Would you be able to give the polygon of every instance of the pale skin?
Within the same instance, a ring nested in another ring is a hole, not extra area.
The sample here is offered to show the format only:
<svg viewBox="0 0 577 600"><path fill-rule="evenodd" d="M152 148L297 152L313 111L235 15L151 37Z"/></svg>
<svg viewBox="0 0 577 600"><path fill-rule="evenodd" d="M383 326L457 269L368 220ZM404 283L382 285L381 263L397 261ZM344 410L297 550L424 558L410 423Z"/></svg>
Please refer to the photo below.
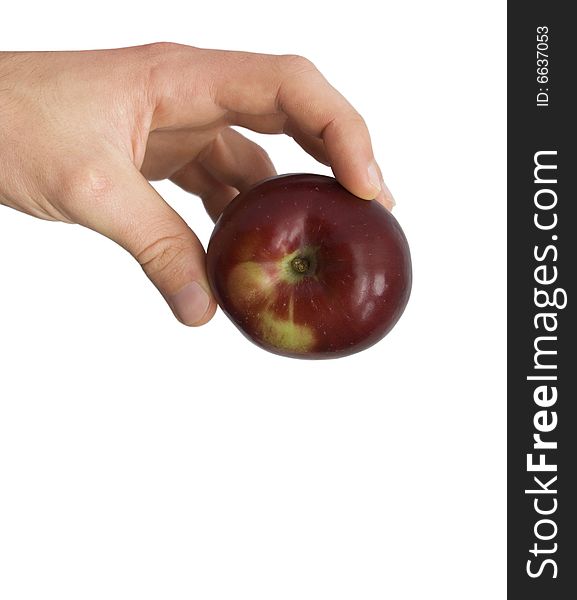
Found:
<svg viewBox="0 0 577 600"><path fill-rule="evenodd" d="M164 200L148 181L168 179L201 199L213 221L237 194L258 181L276 174L275 168L264 149L231 127L239 126L263 133L286 133L318 161L331 167L338 181L361 200L376 200L390 210L394 203L375 160L367 127L362 117L307 59L296 55L271 55L203 49L169 43L158 43L135 47L81 52L0 52L0 203L38 218L77 224L93 229L114 241L131 253L182 323L195 327L210 321L217 307L206 277L204 248L190 227Z"/></svg>

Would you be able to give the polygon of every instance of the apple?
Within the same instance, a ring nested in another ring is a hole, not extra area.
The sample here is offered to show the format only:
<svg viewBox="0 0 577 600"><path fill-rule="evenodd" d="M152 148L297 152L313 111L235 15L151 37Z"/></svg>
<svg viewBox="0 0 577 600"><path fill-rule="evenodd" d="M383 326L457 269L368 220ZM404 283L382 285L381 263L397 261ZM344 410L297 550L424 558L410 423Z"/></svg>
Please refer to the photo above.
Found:
<svg viewBox="0 0 577 600"><path fill-rule="evenodd" d="M384 337L399 319L408 301L412 279L410 253L404 233L394 216L376 201L362 200L350 193L332 177L310 174L289 174L266 179L239 194L225 209L216 223L207 251L207 270L210 283L220 307L244 335L263 349L285 356L314 359L342 357L366 349Z"/></svg>

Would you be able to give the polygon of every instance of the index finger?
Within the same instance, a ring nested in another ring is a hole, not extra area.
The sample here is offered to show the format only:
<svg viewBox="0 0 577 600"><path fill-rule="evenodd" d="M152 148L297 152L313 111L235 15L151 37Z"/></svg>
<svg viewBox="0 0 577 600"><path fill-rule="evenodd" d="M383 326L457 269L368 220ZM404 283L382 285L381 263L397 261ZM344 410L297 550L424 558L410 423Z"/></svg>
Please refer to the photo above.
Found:
<svg viewBox="0 0 577 600"><path fill-rule="evenodd" d="M325 151L336 178L350 191L363 199L374 199L381 191L383 186L381 174L374 157L370 136L364 119L346 99L325 79L312 62L303 57L291 55L274 56L245 53L229 53L216 76L216 102L229 112L233 123L259 131L274 132L283 131L290 134L308 151L312 137L323 141Z"/></svg>
<svg viewBox="0 0 577 600"><path fill-rule="evenodd" d="M287 133L320 162L329 164L340 183L355 195L365 199L376 199L390 210L395 202L383 181L382 174L374 158L369 132L363 119L348 101L331 85L308 59L294 55L273 55L235 51L205 49L169 43L142 47L151 61L147 95L153 99L153 128L179 126L210 129L216 125L238 125L263 133Z"/></svg>

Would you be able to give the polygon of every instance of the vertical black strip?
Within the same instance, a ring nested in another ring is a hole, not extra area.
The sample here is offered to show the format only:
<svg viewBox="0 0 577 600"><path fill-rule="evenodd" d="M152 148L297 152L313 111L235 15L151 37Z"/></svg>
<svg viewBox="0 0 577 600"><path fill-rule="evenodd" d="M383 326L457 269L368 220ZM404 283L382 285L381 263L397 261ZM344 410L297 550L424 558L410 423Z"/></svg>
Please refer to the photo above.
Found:
<svg viewBox="0 0 577 600"><path fill-rule="evenodd" d="M577 34L569 14L571 3L520 1L508 3L508 430L508 591L511 598L554 600L572 597L577 594L577 399L573 380L577 375L577 346L574 320L575 282L577 275L577 217L572 216L577 202L575 183L577 176L577 66Z"/></svg>

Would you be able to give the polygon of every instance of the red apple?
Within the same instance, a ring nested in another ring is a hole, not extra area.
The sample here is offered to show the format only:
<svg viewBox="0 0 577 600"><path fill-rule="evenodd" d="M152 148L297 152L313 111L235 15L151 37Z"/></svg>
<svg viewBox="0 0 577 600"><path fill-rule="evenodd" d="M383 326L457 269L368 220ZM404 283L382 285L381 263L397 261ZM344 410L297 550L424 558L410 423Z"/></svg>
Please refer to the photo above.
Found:
<svg viewBox="0 0 577 600"><path fill-rule="evenodd" d="M308 174L290 174L266 179L238 195L224 211L216 223L207 252L207 265L209 280L219 305L236 326L252 341L266 350L286 356L302 358L336 358L366 349L384 337L399 319L407 303L411 287L411 261L407 241L397 221L389 211L375 201L362 200L350 193L332 177Z"/></svg>

